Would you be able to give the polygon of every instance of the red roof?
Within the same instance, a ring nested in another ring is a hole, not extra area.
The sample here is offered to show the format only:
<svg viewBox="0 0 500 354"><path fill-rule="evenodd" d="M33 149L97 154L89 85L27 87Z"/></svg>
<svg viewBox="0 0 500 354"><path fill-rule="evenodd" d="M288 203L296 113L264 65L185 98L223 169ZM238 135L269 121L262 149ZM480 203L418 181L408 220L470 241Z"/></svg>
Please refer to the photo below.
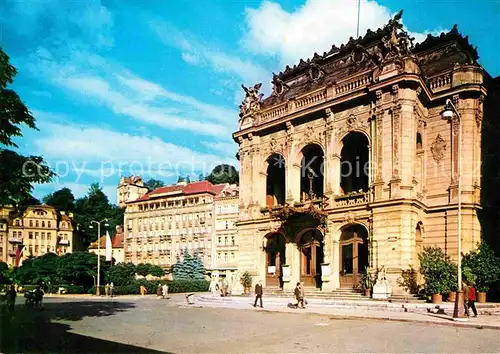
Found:
<svg viewBox="0 0 500 354"><path fill-rule="evenodd" d="M186 195L190 195L204 193L208 193L212 194L217 195L223 190L226 185L224 184L213 185L208 181L199 181L183 185L174 185L161 187L154 190L137 199L132 202L144 201L153 198L158 195L168 194L172 193L176 193Z"/></svg>
<svg viewBox="0 0 500 354"><path fill-rule="evenodd" d="M112 247L115 248L122 248L124 247L123 243L124 239L124 234L122 233L116 233L112 238ZM106 246L106 235L103 235L99 240L100 246L103 250ZM97 249L97 242L95 242L91 244L89 248L92 249Z"/></svg>

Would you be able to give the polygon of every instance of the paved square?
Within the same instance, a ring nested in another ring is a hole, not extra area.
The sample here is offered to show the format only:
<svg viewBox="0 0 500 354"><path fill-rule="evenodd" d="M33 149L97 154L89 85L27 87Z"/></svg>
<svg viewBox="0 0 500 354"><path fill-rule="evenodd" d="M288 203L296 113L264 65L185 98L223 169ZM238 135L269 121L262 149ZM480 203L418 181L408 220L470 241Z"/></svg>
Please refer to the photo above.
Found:
<svg viewBox="0 0 500 354"><path fill-rule="evenodd" d="M61 298L47 299L44 310L30 312L22 305L17 307L12 319L5 312L2 316L1 352L86 352L125 353L158 352L181 353L194 352L217 353L340 352L366 352L389 353L412 352L496 353L500 351L500 331L487 329L483 330L368 320L347 320L331 319L327 316L305 314L271 313L253 309L243 310L208 308L180 308L176 305L181 299L181 295L173 295L171 300L161 300L151 297L140 298L136 297L105 299L82 298L78 299Z"/></svg>

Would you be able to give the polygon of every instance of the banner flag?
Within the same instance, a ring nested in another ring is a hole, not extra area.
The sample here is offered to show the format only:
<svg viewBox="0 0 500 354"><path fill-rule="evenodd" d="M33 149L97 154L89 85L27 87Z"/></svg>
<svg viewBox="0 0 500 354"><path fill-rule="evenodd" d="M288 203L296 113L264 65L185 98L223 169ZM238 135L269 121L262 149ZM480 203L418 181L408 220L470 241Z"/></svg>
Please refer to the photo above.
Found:
<svg viewBox="0 0 500 354"><path fill-rule="evenodd" d="M112 243L111 238L108 231L106 231L106 249L105 253L106 257L106 261L112 261Z"/></svg>

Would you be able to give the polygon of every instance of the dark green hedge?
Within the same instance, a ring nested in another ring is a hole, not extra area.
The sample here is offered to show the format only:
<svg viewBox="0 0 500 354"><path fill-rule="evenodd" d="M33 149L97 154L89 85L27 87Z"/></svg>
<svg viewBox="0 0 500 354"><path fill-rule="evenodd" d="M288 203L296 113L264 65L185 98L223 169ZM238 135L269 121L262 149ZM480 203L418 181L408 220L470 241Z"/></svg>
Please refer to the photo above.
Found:
<svg viewBox="0 0 500 354"><path fill-rule="evenodd" d="M169 288L169 293L201 292L209 291L209 282L205 280L175 280L173 281L166 281ZM113 291L113 295L127 295L140 294L140 285L145 285L148 294L155 294L159 284L165 283L159 280L151 281L140 279L131 284L122 286L114 286ZM93 287L88 290L88 294L96 294L96 287ZM101 286L100 294L105 294L105 287Z"/></svg>

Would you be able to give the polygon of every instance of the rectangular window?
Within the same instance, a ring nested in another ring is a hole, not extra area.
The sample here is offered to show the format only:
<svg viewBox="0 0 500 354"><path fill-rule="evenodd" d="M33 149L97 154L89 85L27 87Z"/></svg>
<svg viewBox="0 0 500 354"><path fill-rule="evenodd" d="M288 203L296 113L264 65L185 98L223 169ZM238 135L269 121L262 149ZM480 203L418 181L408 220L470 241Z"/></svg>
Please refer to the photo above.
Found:
<svg viewBox="0 0 500 354"><path fill-rule="evenodd" d="M39 226L39 222L37 219L35 222L36 227L38 228Z"/></svg>
<svg viewBox="0 0 500 354"><path fill-rule="evenodd" d="M33 232L29 232L29 239L33 239Z"/></svg>
<svg viewBox="0 0 500 354"><path fill-rule="evenodd" d="M38 240L39 238L39 232L35 232L35 239Z"/></svg>
<svg viewBox="0 0 500 354"><path fill-rule="evenodd" d="M49 231L47 234L47 240L51 240L51 234Z"/></svg>
<svg viewBox="0 0 500 354"><path fill-rule="evenodd" d="M32 227L33 227L33 221L31 220L29 220L29 226Z"/></svg>
<svg viewBox="0 0 500 354"><path fill-rule="evenodd" d="M42 227L45 227L45 221L42 221L41 223Z"/></svg>
<svg viewBox="0 0 500 354"><path fill-rule="evenodd" d="M35 245L35 253L38 253L39 249L39 246L37 245Z"/></svg>
<svg viewBox="0 0 500 354"><path fill-rule="evenodd" d="M41 239L44 240L45 238L45 232L41 232Z"/></svg>
<svg viewBox="0 0 500 354"><path fill-rule="evenodd" d="M51 228L51 221L48 221L47 224L48 228Z"/></svg>

